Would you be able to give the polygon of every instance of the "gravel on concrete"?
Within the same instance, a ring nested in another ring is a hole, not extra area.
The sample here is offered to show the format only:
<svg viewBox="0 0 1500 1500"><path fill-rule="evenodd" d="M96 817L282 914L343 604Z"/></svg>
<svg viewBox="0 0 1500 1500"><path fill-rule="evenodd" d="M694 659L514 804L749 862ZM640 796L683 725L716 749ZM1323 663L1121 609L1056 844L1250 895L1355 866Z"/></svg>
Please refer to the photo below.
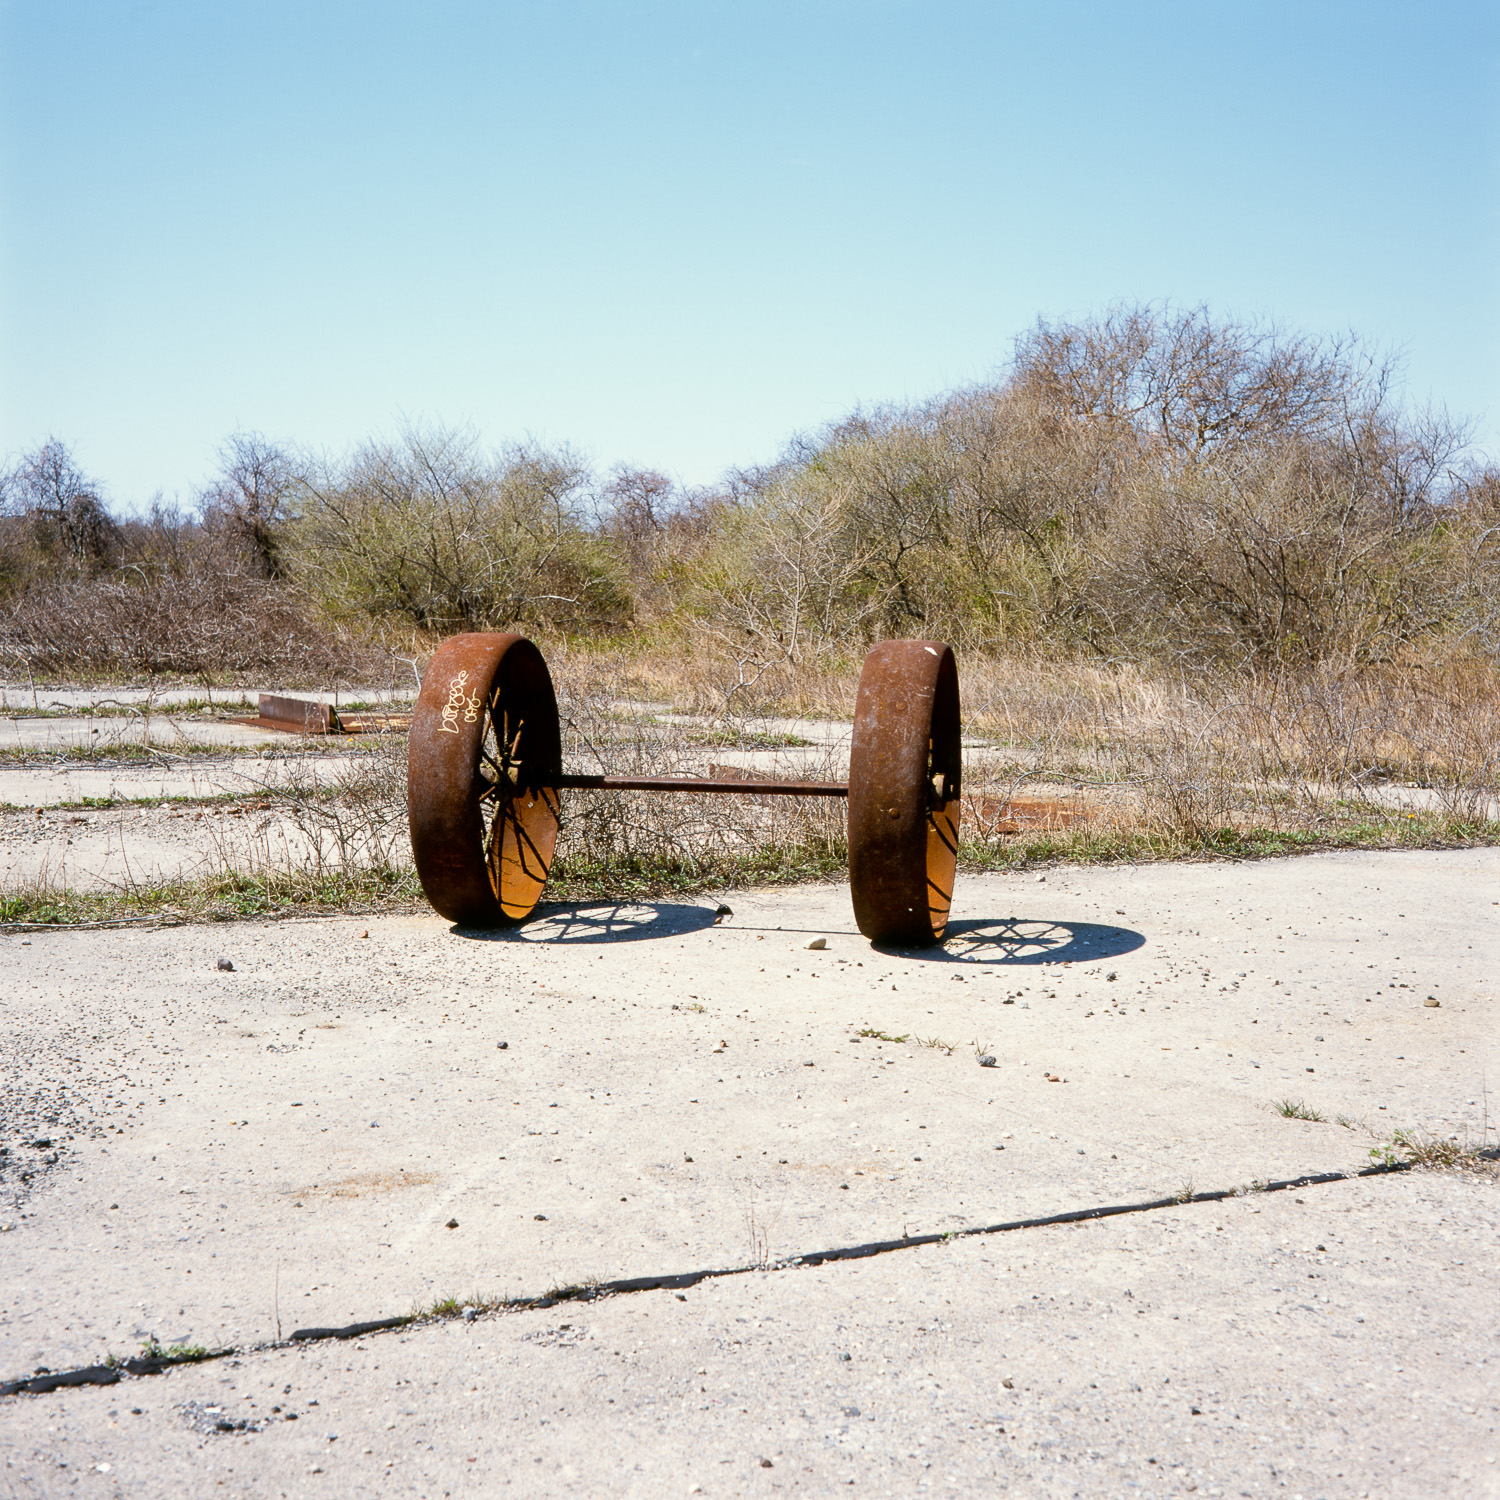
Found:
<svg viewBox="0 0 1500 1500"><path fill-rule="evenodd" d="M1500 852L1337 854L1263 863L1062 870L961 881L951 942L928 954L874 951L853 932L843 887L735 893L733 915L715 924L717 902L552 908L516 934L464 934L429 916L0 937L7 1017L0 1052L0 1378L96 1363L152 1342L242 1346L233 1357L106 1385L0 1399L6 1483L14 1494L492 1494L1012 1493L1020 1495L1497 1495L1497 1188L1492 1174L1413 1171L1258 1193L1264 1180L1361 1168L1402 1129L1493 1144ZM282 1334L625 1277L761 1264L779 1267L664 1289L256 1351ZM808 1251L1237 1185L1244 1195L1101 1220L971 1237L816 1267L784 1264Z"/></svg>

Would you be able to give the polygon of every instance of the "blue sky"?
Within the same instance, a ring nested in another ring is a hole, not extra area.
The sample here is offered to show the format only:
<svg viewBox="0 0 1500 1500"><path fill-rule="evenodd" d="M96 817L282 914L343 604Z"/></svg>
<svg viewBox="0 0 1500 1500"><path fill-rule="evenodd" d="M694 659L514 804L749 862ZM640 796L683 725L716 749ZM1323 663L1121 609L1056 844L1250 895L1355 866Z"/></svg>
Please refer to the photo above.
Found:
<svg viewBox="0 0 1500 1500"><path fill-rule="evenodd" d="M921 397L992 374L1035 319L1084 316L1117 300L1168 298L1321 333L1352 328L1403 357L1411 395L1476 416L1481 443L1500 453L1500 8L1490 3L987 3L502 4L211 0L0 0L0 451L12 454L56 434L125 509L159 490L188 502L236 427L334 451L408 421L470 424L490 443L527 437L572 444L601 468L620 461L659 467L691 484L775 455L787 438L863 405Z"/></svg>

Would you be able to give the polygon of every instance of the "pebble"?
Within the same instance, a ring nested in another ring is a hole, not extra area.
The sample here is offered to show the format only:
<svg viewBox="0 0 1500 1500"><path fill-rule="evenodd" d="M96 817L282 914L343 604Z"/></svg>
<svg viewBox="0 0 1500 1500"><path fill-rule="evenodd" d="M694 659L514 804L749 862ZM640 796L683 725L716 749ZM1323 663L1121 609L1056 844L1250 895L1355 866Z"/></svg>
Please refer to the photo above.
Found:
<svg viewBox="0 0 1500 1500"><path fill-rule="evenodd" d="M500 1050L504 1050L508 1049L508 1042L502 1041L497 1043L497 1048Z"/></svg>
<svg viewBox="0 0 1500 1500"><path fill-rule="evenodd" d="M225 956L219 956L216 961L216 967L218 971L234 972L234 966L231 960Z"/></svg>
<svg viewBox="0 0 1500 1500"><path fill-rule="evenodd" d="M539 1213L534 1215L534 1220L539 1221L546 1221L547 1216Z"/></svg>
<svg viewBox="0 0 1500 1500"><path fill-rule="evenodd" d="M805 947L809 950L823 950L827 948L827 940L823 937L818 937L808 942Z"/></svg>
<svg viewBox="0 0 1500 1500"><path fill-rule="evenodd" d="M997 1061L995 1055L985 1054L978 1057L978 1062L981 1067L995 1067Z"/></svg>
<svg viewBox="0 0 1500 1500"><path fill-rule="evenodd" d="M1441 1004L1436 997L1430 996L1424 1000L1424 1007L1429 1008L1438 1008Z"/></svg>
<svg viewBox="0 0 1500 1500"><path fill-rule="evenodd" d="M455 1219L451 1219L447 1222L445 1227L451 1230L459 1227L458 1221Z"/></svg>

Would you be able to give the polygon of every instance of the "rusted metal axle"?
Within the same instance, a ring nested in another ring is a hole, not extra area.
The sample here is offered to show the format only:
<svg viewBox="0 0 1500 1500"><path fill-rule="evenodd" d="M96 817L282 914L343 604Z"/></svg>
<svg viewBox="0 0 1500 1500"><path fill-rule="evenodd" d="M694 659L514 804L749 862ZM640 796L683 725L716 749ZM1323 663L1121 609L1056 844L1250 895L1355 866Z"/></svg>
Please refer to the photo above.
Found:
<svg viewBox="0 0 1500 1500"><path fill-rule="evenodd" d="M548 784L559 789L577 790L648 791L848 798L849 788L845 783L802 781L771 781L747 777L742 780L715 779L691 777L639 777L558 773L548 778Z"/></svg>
<svg viewBox="0 0 1500 1500"><path fill-rule="evenodd" d="M437 911L462 926L518 924L534 911L548 876L559 828L563 791L671 792L847 798L850 884L857 925L872 941L913 946L940 942L947 925L957 861L961 768L958 678L952 650L941 642L887 640L870 650L860 675L851 743L849 782L771 781L754 776L681 777L571 774L562 770L560 721L550 675L538 647L516 634L466 634L449 639L431 659L413 715L408 761L408 807L413 855L424 890Z"/></svg>

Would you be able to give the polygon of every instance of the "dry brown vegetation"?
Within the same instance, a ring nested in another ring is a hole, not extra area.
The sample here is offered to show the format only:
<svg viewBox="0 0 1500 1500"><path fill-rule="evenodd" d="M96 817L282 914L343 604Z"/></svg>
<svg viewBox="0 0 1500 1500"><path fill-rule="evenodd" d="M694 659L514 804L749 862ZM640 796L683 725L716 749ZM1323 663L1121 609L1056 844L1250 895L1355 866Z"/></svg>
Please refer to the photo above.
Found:
<svg viewBox="0 0 1500 1500"><path fill-rule="evenodd" d="M848 720L860 658L874 640L893 635L949 639L959 648L969 735L967 830L971 860L1271 849L1302 843L1491 837L1500 773L1500 472L1470 450L1463 423L1401 402L1391 367L1353 338L1328 342L1173 308L1124 307L1080 324L1040 324L1021 338L1001 379L921 404L862 413L790 445L779 462L692 492L651 471L619 469L599 478L570 453L520 446L489 455L467 434L417 430L330 460L237 435L191 520L157 509L148 521L118 522L57 443L11 467L0 512L0 647L20 673L277 679L319 686L405 677L452 630L521 627L544 642L568 717L570 766L703 768L718 745L754 747L784 719ZM558 866L564 882L726 876L756 848L755 869L832 867L841 844L833 808L586 796L575 799ZM324 827L331 861L400 861L398 841L377 858ZM394 782L358 805L400 822ZM323 793L293 801L311 821L330 818Z"/></svg>

